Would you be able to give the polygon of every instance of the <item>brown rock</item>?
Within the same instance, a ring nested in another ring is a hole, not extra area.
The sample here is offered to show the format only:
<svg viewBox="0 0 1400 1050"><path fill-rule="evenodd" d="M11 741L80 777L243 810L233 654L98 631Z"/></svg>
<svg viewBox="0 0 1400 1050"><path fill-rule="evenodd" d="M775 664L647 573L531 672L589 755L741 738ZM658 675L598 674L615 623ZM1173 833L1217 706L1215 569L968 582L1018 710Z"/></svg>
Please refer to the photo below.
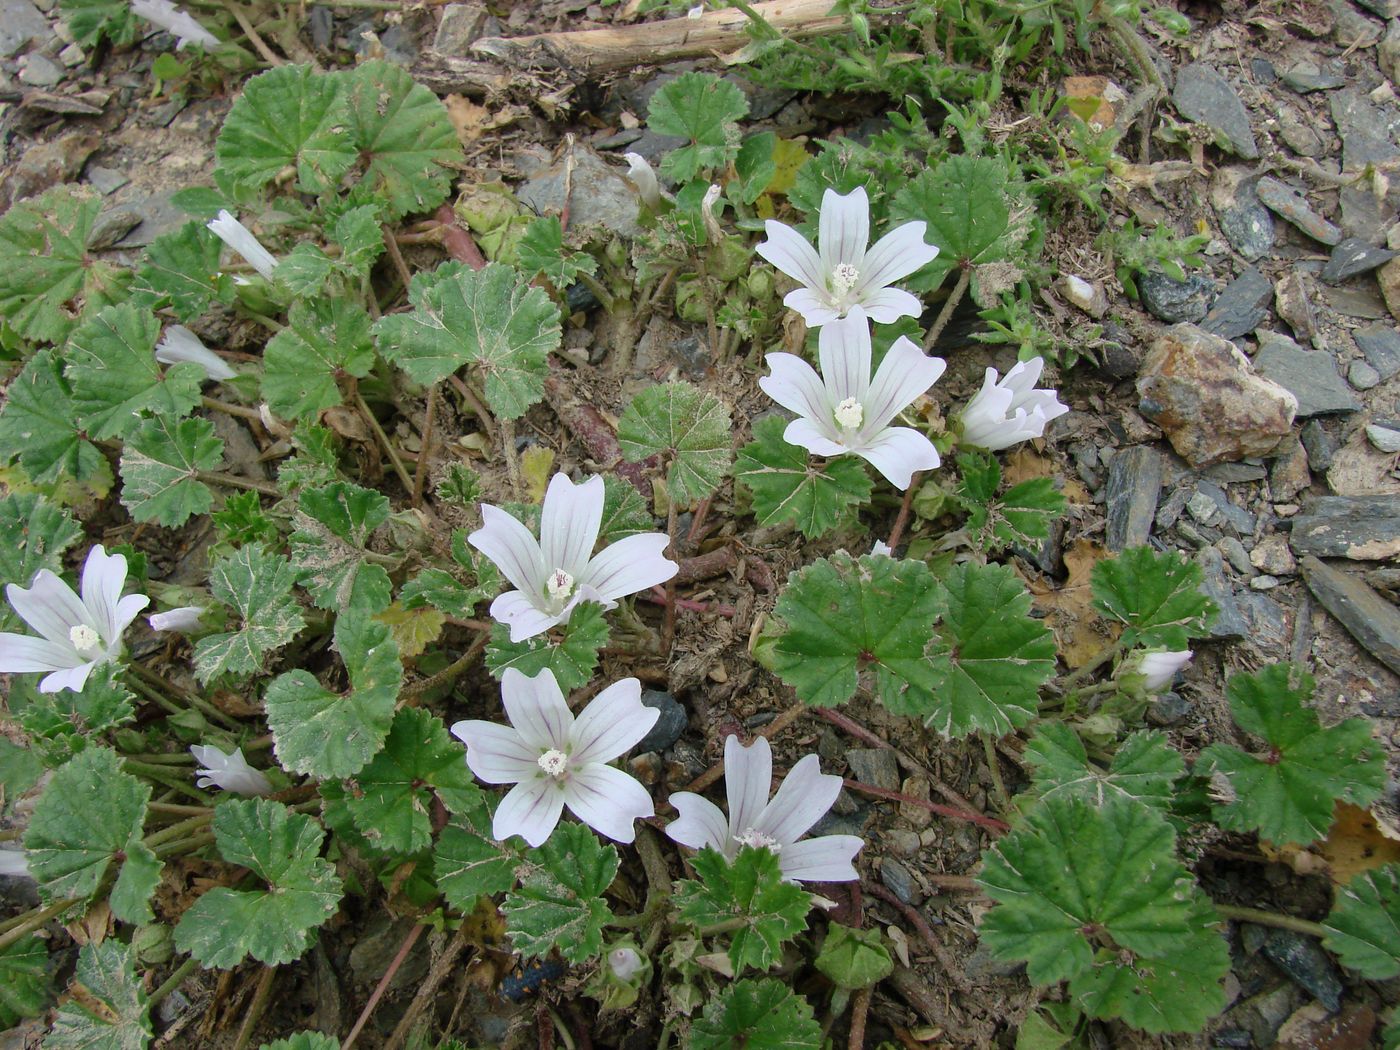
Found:
<svg viewBox="0 0 1400 1050"><path fill-rule="evenodd" d="M1229 341L1209 334L1188 323L1167 328L1152 344L1145 359L1137 385L1142 414L1163 429L1176 452L1195 468L1269 454L1290 431L1298 406L1295 396L1278 384L1254 374L1247 358Z"/></svg>
<svg viewBox="0 0 1400 1050"><path fill-rule="evenodd" d="M1396 320L1400 322L1400 259L1392 259L1377 270L1376 275L1383 298L1390 313Z"/></svg>
<svg viewBox="0 0 1400 1050"><path fill-rule="evenodd" d="M1271 498L1276 501L1291 501L1302 492L1310 487L1312 480L1306 452L1300 442L1292 441L1280 447L1284 449L1272 463L1269 476Z"/></svg>
<svg viewBox="0 0 1400 1050"><path fill-rule="evenodd" d="M1370 1045L1370 1038L1377 1021L1374 1011L1364 1004L1348 1004L1334 1016L1330 1016L1325 1006L1318 1002L1311 1002L1295 1012L1279 1030L1275 1050L1363 1050Z"/></svg>

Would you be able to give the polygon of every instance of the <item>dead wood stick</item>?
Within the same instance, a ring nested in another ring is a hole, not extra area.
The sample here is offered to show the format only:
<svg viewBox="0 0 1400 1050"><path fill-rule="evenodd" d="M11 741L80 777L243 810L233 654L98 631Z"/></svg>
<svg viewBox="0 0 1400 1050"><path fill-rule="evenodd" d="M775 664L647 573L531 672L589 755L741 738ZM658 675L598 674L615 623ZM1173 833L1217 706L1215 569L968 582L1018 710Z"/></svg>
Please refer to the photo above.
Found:
<svg viewBox="0 0 1400 1050"><path fill-rule="evenodd" d="M516 65L604 72L640 65L657 65L677 59L737 51L748 42L744 31L751 21L744 12L730 8L706 13L697 18L678 18L617 28L547 33L510 38L492 37L480 39L471 47L474 52ZM753 9L771 28L798 37L830 34L846 30L847 19L829 14L834 0L768 0L751 5Z"/></svg>

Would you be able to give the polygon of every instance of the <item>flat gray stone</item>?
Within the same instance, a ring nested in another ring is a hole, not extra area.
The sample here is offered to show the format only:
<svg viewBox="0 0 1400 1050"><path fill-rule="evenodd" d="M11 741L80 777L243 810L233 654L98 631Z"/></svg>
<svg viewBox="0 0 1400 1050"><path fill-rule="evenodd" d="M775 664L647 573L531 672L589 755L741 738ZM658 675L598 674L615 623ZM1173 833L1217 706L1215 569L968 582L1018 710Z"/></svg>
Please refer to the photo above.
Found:
<svg viewBox="0 0 1400 1050"><path fill-rule="evenodd" d="M1268 278L1256 267L1250 267L1229 284L1216 300L1200 324L1203 330L1231 340L1253 331L1268 318L1268 305L1274 294L1274 289Z"/></svg>
<svg viewBox="0 0 1400 1050"><path fill-rule="evenodd" d="M468 57L469 46L484 35L495 35L499 25L493 30L488 28L488 22L495 21L482 3L454 3L445 6L431 48L441 54L458 57Z"/></svg>
<svg viewBox="0 0 1400 1050"><path fill-rule="evenodd" d="M1151 272L1140 275L1137 282L1144 304L1150 313L1169 324L1190 323L1198 322L1206 316L1216 292L1215 283L1208 276L1198 273L1189 274L1185 281L1178 281L1162 273Z"/></svg>
<svg viewBox="0 0 1400 1050"><path fill-rule="evenodd" d="M1310 590L1327 611L1339 621L1364 649L1395 673L1400 674L1400 610L1355 575L1330 567L1315 557L1309 556L1300 560L1301 572Z"/></svg>
<svg viewBox="0 0 1400 1050"><path fill-rule="evenodd" d="M569 198L572 224L598 224L625 237L637 236L641 231L637 219L639 205L636 192L623 177L621 168L609 165L591 148L580 145L573 150L575 161ZM560 214L565 198L566 158L561 157L554 163L544 160L517 190L517 197L539 215Z"/></svg>
<svg viewBox="0 0 1400 1050"><path fill-rule="evenodd" d="M1337 371L1334 357L1324 351L1306 351L1286 337L1271 334L1254 358L1253 365L1255 373L1280 384L1298 399L1297 419L1332 413L1356 411L1362 407Z"/></svg>
<svg viewBox="0 0 1400 1050"><path fill-rule="evenodd" d="M1249 632L1249 625L1235 596L1234 590L1225 574L1223 557L1220 551L1213 547L1205 547L1196 558L1203 571L1202 592L1214 602L1219 612L1209 628L1209 637L1218 640L1231 640L1244 637Z"/></svg>
<svg viewBox="0 0 1400 1050"><path fill-rule="evenodd" d="M1290 543L1295 554L1334 558L1341 557L1353 560L1384 560L1400 553L1400 496L1388 495L1319 497L1293 520Z"/></svg>
<svg viewBox="0 0 1400 1050"><path fill-rule="evenodd" d="M1260 201L1255 186L1255 180L1245 179L1236 187L1232 201L1218 212L1221 231L1234 249L1248 261L1253 262L1267 254L1272 249L1275 238L1275 224L1271 213Z"/></svg>
<svg viewBox="0 0 1400 1050"><path fill-rule="evenodd" d="M0 0L0 57L12 57L32 42L45 43L54 33L48 21L30 0Z"/></svg>
<svg viewBox="0 0 1400 1050"><path fill-rule="evenodd" d="M1355 360L1350 363L1347 375L1348 381L1355 388L1362 391L1371 389L1378 385L1381 381L1380 373L1368 362L1364 360Z"/></svg>
<svg viewBox="0 0 1400 1050"><path fill-rule="evenodd" d="M903 864L891 857L882 857L880 861L881 882L903 903L909 905L916 905L922 896L912 875Z"/></svg>
<svg viewBox="0 0 1400 1050"><path fill-rule="evenodd" d="M60 84L66 75L66 70L61 64L38 52L32 52L22 59L22 67L19 74L20 81L28 85L38 87L52 87Z"/></svg>
<svg viewBox="0 0 1400 1050"><path fill-rule="evenodd" d="M1274 307L1279 317L1291 328L1296 339L1316 344L1320 331L1313 302L1312 277L1303 273L1295 268L1280 278L1276 284Z"/></svg>
<svg viewBox="0 0 1400 1050"><path fill-rule="evenodd" d="M1325 428L1319 420L1313 419L1302 426L1300 438L1307 457L1308 465L1312 471L1325 474L1330 468L1340 447L1337 441Z"/></svg>
<svg viewBox="0 0 1400 1050"><path fill-rule="evenodd" d="M1328 261L1321 273L1322 280L1330 284L1337 284L1352 277L1372 271L1396 256L1396 252L1376 246L1360 238L1350 237L1335 245Z"/></svg>
<svg viewBox="0 0 1400 1050"><path fill-rule="evenodd" d="M1400 373L1400 334L1392 324L1374 324L1355 330L1352 334L1357 346L1363 353L1367 361L1378 373L1382 381L1387 380Z"/></svg>
<svg viewBox="0 0 1400 1050"><path fill-rule="evenodd" d="M1336 966L1313 938L1290 930L1272 929L1263 945L1263 954L1293 980L1332 1012L1340 1010L1343 987L1341 976Z"/></svg>
<svg viewBox="0 0 1400 1050"><path fill-rule="evenodd" d="M1206 497L1214 504L1220 518L1240 535L1251 535L1254 531L1256 523L1255 515L1233 503L1223 489L1212 481L1203 478L1197 482L1197 493Z"/></svg>
<svg viewBox="0 0 1400 1050"><path fill-rule="evenodd" d="M1227 143L1232 152L1247 160L1255 159L1260 155L1252 131L1248 113L1234 89L1225 78L1212 67L1199 63L1191 63L1178 71L1172 97L1179 112L1189 120L1206 125Z"/></svg>
<svg viewBox="0 0 1400 1050"><path fill-rule="evenodd" d="M1162 484L1163 470L1162 456L1154 449L1146 446L1135 446L1119 451L1110 462L1105 496L1106 514L1106 544L1112 552L1145 545L1150 535Z"/></svg>
<svg viewBox="0 0 1400 1050"><path fill-rule="evenodd" d="M1281 75L1282 81L1293 90L1301 94L1344 87L1349 82L1346 78L1333 72L1325 71L1312 62L1303 61L1295 64Z"/></svg>
<svg viewBox="0 0 1400 1050"><path fill-rule="evenodd" d="M896 758L893 751L885 748L851 749L846 752L846 758L855 779L861 782L890 791L899 791L901 783Z"/></svg>
<svg viewBox="0 0 1400 1050"><path fill-rule="evenodd" d="M1400 429L1379 424L1368 424L1365 429L1368 441L1378 450L1388 454L1400 453Z"/></svg>
<svg viewBox="0 0 1400 1050"><path fill-rule="evenodd" d="M670 693L654 690L644 690L641 695L642 705L659 710L658 720L649 732L633 749L639 753L664 751L677 741L688 726L688 712Z"/></svg>
<svg viewBox="0 0 1400 1050"><path fill-rule="evenodd" d="M1350 87L1338 91L1330 96L1331 113L1343 143L1343 168L1349 171L1358 171L1370 164L1380 164L1400 157L1400 148L1396 147L1390 136L1390 120L1384 112L1369 100L1360 88Z"/></svg>
<svg viewBox="0 0 1400 1050"><path fill-rule="evenodd" d="M132 180L124 174L116 170L96 165L90 165L86 171L86 181L101 194L108 195L128 184Z"/></svg>
<svg viewBox="0 0 1400 1050"><path fill-rule="evenodd" d="M1300 191L1270 176L1264 176L1259 180L1256 191L1263 204L1312 238L1328 245L1338 244L1343 238L1342 231L1315 212Z"/></svg>

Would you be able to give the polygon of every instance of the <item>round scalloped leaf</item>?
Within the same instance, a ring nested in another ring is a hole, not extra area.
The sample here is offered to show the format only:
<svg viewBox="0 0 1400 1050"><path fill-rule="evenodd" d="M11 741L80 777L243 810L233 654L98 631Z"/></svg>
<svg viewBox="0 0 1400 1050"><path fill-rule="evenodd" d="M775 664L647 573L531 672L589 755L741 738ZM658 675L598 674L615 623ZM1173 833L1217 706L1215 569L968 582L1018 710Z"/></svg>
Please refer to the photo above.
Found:
<svg viewBox="0 0 1400 1050"><path fill-rule="evenodd" d="M89 485L103 496L111 485L110 468L104 454L89 441L77 422L77 411L57 353L48 349L34 355L19 375L8 385L4 406L0 410L0 455L6 460L17 459L21 468L34 484L48 486L74 481Z"/></svg>
<svg viewBox="0 0 1400 1050"><path fill-rule="evenodd" d="M375 355L370 336L371 317L358 305L347 300L320 298L292 303L287 325L270 340L264 350L263 396L276 416L291 420L314 420L321 411L341 403L342 395L336 379L343 375L365 377L374 366Z"/></svg>
<svg viewBox="0 0 1400 1050"><path fill-rule="evenodd" d="M11 583L27 588L39 570L46 569L58 573L62 572L61 555L83 535L81 529L65 509L48 502L37 494L10 493L0 498L0 588ZM0 628L16 629L20 622L7 603L0 610Z"/></svg>
<svg viewBox="0 0 1400 1050"><path fill-rule="evenodd" d="M43 1041L44 1050L145 1050L154 1033L147 1011L148 998L135 968L134 950L114 938L98 943L85 944L80 950L74 981L76 992L60 1007L52 1028Z"/></svg>
<svg viewBox="0 0 1400 1050"><path fill-rule="evenodd" d="M686 1045L687 1050L817 1050L822 1044L822 1031L806 999L792 992L782 981L773 978L734 981L705 1007L702 1015L693 1021Z"/></svg>
<svg viewBox="0 0 1400 1050"><path fill-rule="evenodd" d="M145 420L129 437L123 448L120 463L122 482L121 502L136 521L156 523L168 527L180 526L192 516L207 513L213 505L212 493L198 475L216 467L222 459L224 444L215 434L213 424L205 419L172 420L165 416Z"/></svg>
<svg viewBox="0 0 1400 1050"><path fill-rule="evenodd" d="M739 921L743 925L729 933L730 948L728 954L735 974L742 973L746 965L764 972L780 959L782 946L807 928L806 917L812 905L812 897L797 885L783 880L777 856L768 849L742 848L731 863L719 851L705 847L692 860L698 880L680 880L673 899L682 921L702 930L720 923Z"/></svg>
<svg viewBox="0 0 1400 1050"><path fill-rule="evenodd" d="M1323 943L1346 966L1370 980L1384 980L1400 975L1400 864L1391 864L1359 875L1337 892L1332 909L1324 924L1328 931Z"/></svg>
<svg viewBox="0 0 1400 1050"><path fill-rule="evenodd" d="M618 423L617 436L624 457L630 462L639 462L657 454L668 460L667 495L679 507L691 506L712 493L724 480L732 461L732 427L729 412L722 402L689 383L678 381L651 387L639 394L630 402Z"/></svg>
<svg viewBox="0 0 1400 1050"><path fill-rule="evenodd" d="M770 416L755 423L753 429L754 441L740 449L734 475L752 494L755 516L759 525L765 526L791 520L807 538L815 538L854 520L856 509L869 500L873 488L869 477L857 458L843 457L821 463L813 460L804 448L787 443L782 436L787 424L780 417Z"/></svg>
<svg viewBox="0 0 1400 1050"><path fill-rule="evenodd" d="M1159 647L1174 651L1186 650L1190 638L1202 635L1216 607L1200 590L1204 578L1201 568L1173 550L1160 554L1145 546L1125 550L1115 558L1100 561L1092 568L1091 583L1094 607L1102 615L1123 625L1120 641L1124 647Z"/></svg>
<svg viewBox="0 0 1400 1050"><path fill-rule="evenodd" d="M518 953L531 957L543 956L555 949L570 962L581 963L600 954L602 943L602 929L613 916L602 895L617 873L619 859L615 846L600 843L591 829L582 824L561 823L543 846L530 857L542 866L526 875L519 888L507 896L502 907L511 941Z"/></svg>

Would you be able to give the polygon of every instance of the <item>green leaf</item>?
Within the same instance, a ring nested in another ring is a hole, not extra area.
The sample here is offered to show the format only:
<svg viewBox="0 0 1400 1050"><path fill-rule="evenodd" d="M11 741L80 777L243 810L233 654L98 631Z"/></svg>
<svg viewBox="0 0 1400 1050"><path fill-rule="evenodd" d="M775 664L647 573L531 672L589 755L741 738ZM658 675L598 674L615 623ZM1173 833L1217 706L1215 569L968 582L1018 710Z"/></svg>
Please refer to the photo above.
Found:
<svg viewBox="0 0 1400 1050"><path fill-rule="evenodd" d="M1337 955L1340 962L1369 980L1385 980L1400 975L1400 865L1392 863L1357 875L1343 888L1337 891L1332 908L1324 924L1328 932L1323 942L1325 947Z"/></svg>
<svg viewBox="0 0 1400 1050"><path fill-rule="evenodd" d="M287 324L265 347L262 395L274 413L285 419L314 419L320 411L342 403L342 395L336 379L343 374L360 378L369 374L376 358L370 335L371 318L359 305L346 299L322 298L292 303Z"/></svg>
<svg viewBox="0 0 1400 1050"><path fill-rule="evenodd" d="M308 300L321 293L326 283L336 271L336 263L322 248L309 242L301 242L277 262L273 275L275 281L287 289L294 296Z"/></svg>
<svg viewBox="0 0 1400 1050"><path fill-rule="evenodd" d="M500 590L500 573L490 561L467 545L465 528L453 531L451 542L453 560L475 583L464 583L453 571L435 567L425 568L400 591L400 600L405 608L412 609L426 602L450 616L468 618L474 616L477 604L495 596Z"/></svg>
<svg viewBox="0 0 1400 1050"><path fill-rule="evenodd" d="M531 856L542 866L526 875L517 891L508 894L502 907L511 941L517 952L528 957L540 957L555 949L569 962L582 963L601 952L603 927L613 916L602 895L617 873L619 860L615 847L600 843L592 831L583 824L561 823L542 847Z"/></svg>
<svg viewBox="0 0 1400 1050"><path fill-rule="evenodd" d="M707 928L719 924L741 923L737 928L726 931L730 941L728 955L737 976L746 965L765 972L781 957L781 946L806 929L806 916L812 905L812 896L793 883L784 882L776 854L766 849L742 848L731 864L716 849L704 848L694 857L693 864L700 881L682 880L677 884L674 897L681 920L694 926L703 936Z"/></svg>
<svg viewBox="0 0 1400 1050"><path fill-rule="evenodd" d="M379 205L368 204L349 208L338 217L330 228L330 239L342 249L336 265L343 272L356 278L367 276L380 255L386 250Z"/></svg>
<svg viewBox="0 0 1400 1050"><path fill-rule="evenodd" d="M20 1018L37 1016L44 1012L50 997L49 987L47 942L36 935L31 934L0 950L0 1028L12 1027Z"/></svg>
<svg viewBox="0 0 1400 1050"><path fill-rule="evenodd" d="M633 399L619 421L617 437L624 456L629 462L639 462L655 454L668 458L667 491L670 498L679 507L691 506L713 492L724 480L733 458L730 415L723 403L689 383L679 381L651 387Z"/></svg>
<svg viewBox="0 0 1400 1050"><path fill-rule="evenodd" d="M1228 681L1226 690L1233 718L1241 730L1261 738L1269 748L1262 754L1250 754L1226 744L1213 744L1200 753L1196 772L1212 778L1212 793L1223 800L1212 808L1217 823L1230 830L1255 831L1270 842L1307 844L1323 836L1331 825L1335 803L1342 800L1363 807L1376 799L1385 787L1385 755L1372 736L1371 724L1359 716L1323 729L1314 709L1304 706L1313 694L1314 679L1293 664L1274 664L1253 674L1237 674Z"/></svg>
<svg viewBox="0 0 1400 1050"><path fill-rule="evenodd" d="M531 288L513 268L496 262L477 272L459 263L447 263L434 272L415 276L409 289L413 312L386 316L376 324L374 332L384 356L424 386L435 383L469 364L477 366L485 376L485 395L490 408L504 419L516 419L542 399L548 354L561 344L558 309L541 288Z"/></svg>
<svg viewBox="0 0 1400 1050"><path fill-rule="evenodd" d="M513 887L519 859L513 852L490 838L490 818L483 805L469 814L454 814L440 834L434 852L434 876L443 895L451 906L464 913L471 913L479 897L503 892Z"/></svg>
<svg viewBox="0 0 1400 1050"><path fill-rule="evenodd" d="M808 704L835 705L853 697L861 675L874 671L876 693L892 710L910 695L918 695L923 706L931 705L932 676L924 653L933 620L942 606L937 582L923 562L878 556L854 558L842 551L793 573L773 612L786 626L774 649L774 670Z"/></svg>
<svg viewBox="0 0 1400 1050"><path fill-rule="evenodd" d="M141 838L151 788L122 770L119 758L109 749L93 745L62 766L55 773L36 804L24 840L31 872L46 903L70 897L84 902L96 896L113 861L120 852L130 858L145 851ZM141 922L151 918L147 899L134 892L110 899L113 912L122 921ZM148 874L149 856L139 856L131 876L121 873L133 892Z"/></svg>
<svg viewBox="0 0 1400 1050"><path fill-rule="evenodd" d="M41 569L62 573L61 555L83 535L81 529L64 508L49 503L37 494L10 493L0 498L0 589L12 583L27 588ZM21 621L6 602L0 609L0 628L22 631Z"/></svg>
<svg viewBox="0 0 1400 1050"><path fill-rule="evenodd" d="M1122 796L1139 802L1165 814L1174 800L1174 784L1185 773L1185 763L1180 753L1171 746L1165 733L1145 730L1130 734L1119 746L1108 768L1102 769L1090 763L1083 743L1073 729L1061 722L1047 722L1038 727L1026 746L1024 758L1034 769L1031 791L1040 798L1077 798L1100 805L1109 798Z"/></svg>
<svg viewBox="0 0 1400 1050"><path fill-rule="evenodd" d="M124 685L115 666L106 664L94 669L80 691L66 689L53 693L40 693L34 690L31 699L18 714L18 721L33 745L41 749L54 765L63 756L81 751L86 745L81 737L91 737L133 721L135 695ZM33 683L25 683L24 690L33 689ZM11 695L12 702L18 699L16 689Z"/></svg>
<svg viewBox="0 0 1400 1050"><path fill-rule="evenodd" d="M215 302L231 305L235 295L233 279L221 271L222 241L201 222L189 222L178 230L158 236L147 248L142 264L138 270L132 301L152 309L168 307L180 322L189 323L208 311Z"/></svg>
<svg viewBox="0 0 1400 1050"><path fill-rule="evenodd" d="M990 553L1015 545L1033 549L1048 536L1052 521L1064 513L1066 502L1051 478L1033 478L1013 486L998 498L1001 476L1000 466L995 457L981 452L965 452L956 457L962 478L957 497L969 514L966 530L976 550Z"/></svg>
<svg viewBox="0 0 1400 1050"><path fill-rule="evenodd" d="M818 970L840 988L851 990L871 987L893 973L894 962L878 930L864 930L832 923L814 964Z"/></svg>
<svg viewBox="0 0 1400 1050"><path fill-rule="evenodd" d="M605 490L604 506L599 535L601 543L606 546L632 535L655 532L656 528L650 509L635 487L628 482L610 474L604 476Z"/></svg>
<svg viewBox="0 0 1400 1050"><path fill-rule="evenodd" d="M739 178L739 194L744 203L751 205L763 194L779 171L774 152L778 141L775 132L764 132L748 137L740 148L735 159L735 171Z"/></svg>
<svg viewBox="0 0 1400 1050"><path fill-rule="evenodd" d="M342 615L335 620L335 641L349 677L350 689L345 695L328 691L306 670L298 669L280 676L269 685L265 697L266 715L280 763L290 770L323 778L352 776L360 771L381 748L393 722L395 703L402 681L402 669L397 650L385 625L362 617Z"/></svg>
<svg viewBox="0 0 1400 1050"><path fill-rule="evenodd" d="M260 672L269 654L292 640L306 626L300 608L292 594L296 571L288 560L257 545L248 545L219 560L210 570L209 587L213 597L235 611L241 623L236 631L213 634L200 639L195 645L194 662L196 677L205 684L224 674L245 675Z"/></svg>
<svg viewBox="0 0 1400 1050"><path fill-rule="evenodd" d="M97 943L88 943L80 949L74 981L86 994L72 996L60 1007L52 1028L43 1043L44 1050L142 1050L149 1045L153 1031L147 1012L148 999L136 970L133 948L117 940L110 939Z"/></svg>
<svg viewBox="0 0 1400 1050"><path fill-rule="evenodd" d="M1215 609L1213 603L1199 591L1204 577L1201 568L1175 551L1158 554L1147 546L1124 550L1117 558L1100 561L1093 568L1091 580L1094 607L1104 616L1125 626L1119 640L1124 647L1158 647L1177 652L1188 648L1188 639L1202 635Z"/></svg>
<svg viewBox="0 0 1400 1050"><path fill-rule="evenodd" d="M395 716L382 751L355 776L355 787L346 803L355 826L378 851L411 855L430 846L432 837L430 810L434 795L452 812L463 812L480 803L481 795L465 763L465 749L450 737L441 719L426 710L406 707Z"/></svg>
<svg viewBox="0 0 1400 1050"><path fill-rule="evenodd" d="M34 748L27 746L22 747L11 742L8 738L0 737L0 788L4 793L6 801L11 804L35 785L44 773L45 764ZM13 689L8 699L12 712L17 698Z"/></svg>
<svg viewBox="0 0 1400 1050"><path fill-rule="evenodd" d="M103 200L88 190L72 186L56 186L38 198L15 203L0 219L0 317L6 318L19 336L33 342L62 343L79 321L124 298L131 274L126 268L89 258L86 252Z"/></svg>
<svg viewBox="0 0 1400 1050"><path fill-rule="evenodd" d="M211 514L211 520L227 545L238 547L260 543L272 543L280 541L280 532L269 516L263 512L260 495L253 491L233 492L226 496L223 508Z"/></svg>
<svg viewBox="0 0 1400 1050"><path fill-rule="evenodd" d="M295 520L296 530L290 538L292 559L299 569L299 576L317 606L339 612L354 611L369 614L379 612L390 603L392 590L387 570L367 557L366 545L370 535L390 518L390 501L380 493L345 482L338 482L302 492Z"/></svg>
<svg viewBox="0 0 1400 1050"><path fill-rule="evenodd" d="M258 1050L339 1050L340 1044L338 1040L331 1036L318 1032L299 1032L288 1038L276 1040L262 1045Z"/></svg>
<svg viewBox="0 0 1400 1050"><path fill-rule="evenodd" d="M767 978L738 980L730 984L706 1005L701 1016L693 1021L686 1045L687 1050L818 1050L822 1045L822 1031L806 999L793 993L783 981Z"/></svg>
<svg viewBox="0 0 1400 1050"><path fill-rule="evenodd" d="M1031 616L1031 598L1010 566L969 564L953 566L941 586L944 609L927 651L932 679L931 698L912 691L886 704L896 713L918 715L946 737L962 737L978 730L998 736L1031 722L1039 705L1039 688L1054 674L1055 644L1049 628Z"/></svg>
<svg viewBox="0 0 1400 1050"><path fill-rule="evenodd" d="M486 653L487 668L498 681L502 678L506 669L515 668L531 678L547 668L553 673L561 689L566 692L580 687L589 681L598 662L598 652L608 641L610 632L601 606L591 602L584 602L575 607L568 622L563 626L563 637L553 637L553 632L538 635L517 643L510 640L508 626L494 622Z"/></svg>
<svg viewBox="0 0 1400 1050"><path fill-rule="evenodd" d="M337 77L317 73L306 65L290 65L272 69L250 79L225 119L214 149L220 171L236 183L255 190L278 177L285 167L295 169L298 190L318 195L334 189L359 156L349 130L350 112Z"/></svg>
<svg viewBox="0 0 1400 1050"><path fill-rule="evenodd" d="M648 113L648 128L657 134L682 137L689 140L688 146L668 152L661 162L661 172L677 183L689 182L703 169L723 168L738 145L739 134L736 122L747 114L749 106L741 90L734 84L709 73L692 72L683 74L662 86L651 98Z"/></svg>
<svg viewBox="0 0 1400 1050"><path fill-rule="evenodd" d="M66 375L71 384L79 422L92 439L126 438L138 427L144 412L174 420L188 415L201 400L200 385L207 373L194 362L183 362L163 368L155 359L154 350L161 324L150 311L128 304L108 307L73 332L65 351Z"/></svg>
<svg viewBox="0 0 1400 1050"><path fill-rule="evenodd" d="M92 48L105 38L115 45L122 47L132 44L137 38L141 25L126 0L60 0L59 6L74 41L85 48Z"/></svg>
<svg viewBox="0 0 1400 1050"><path fill-rule="evenodd" d="M207 968L231 969L250 956L270 966L295 961L310 947L313 931L334 914L342 895L342 885L331 864L319 856L325 832L308 816L294 812L281 803L265 799L227 800L216 805L213 823L217 849L225 861L248 869L270 887L266 890L235 890L221 886L208 890L185 912L174 932L177 949L191 954Z"/></svg>
<svg viewBox="0 0 1400 1050"><path fill-rule="evenodd" d="M105 492L111 482L110 469L104 455L90 442L77 422L77 411L57 353L46 350L35 354L20 374L8 385L4 407L0 409L0 446L6 459L16 458L27 476L36 484L51 485L70 480L89 484Z"/></svg>
<svg viewBox="0 0 1400 1050"><path fill-rule="evenodd" d="M567 249L564 244L562 224L557 215L535 219L530 222L517 245L517 263L526 274L543 274L557 290L564 290L576 280L579 274L594 274L597 269L597 261L588 254Z"/></svg>
<svg viewBox="0 0 1400 1050"><path fill-rule="evenodd" d="M213 503L211 491L198 477L199 472L213 470L222 460L224 444L215 434L213 424L204 419L187 419L176 421L163 416L143 421L128 438L121 455L122 503L138 522L153 521L168 528L182 525L190 516L209 512Z"/></svg>
<svg viewBox="0 0 1400 1050"><path fill-rule="evenodd" d="M431 211L448 199L453 169L463 161L463 151L445 106L431 90L414 82L409 73L400 66L380 59L363 63L348 74L349 129L354 145L368 165L361 183L388 200L391 221L411 213Z"/></svg>
<svg viewBox="0 0 1400 1050"><path fill-rule="evenodd" d="M756 440L740 449L734 475L752 494L755 516L761 527L792 520L805 537L815 538L855 520L855 510L869 500L873 485L859 461L852 457L837 458L822 464L810 458L805 449L788 443L782 437L787 423L779 417L769 416L755 423L753 433Z"/></svg>

